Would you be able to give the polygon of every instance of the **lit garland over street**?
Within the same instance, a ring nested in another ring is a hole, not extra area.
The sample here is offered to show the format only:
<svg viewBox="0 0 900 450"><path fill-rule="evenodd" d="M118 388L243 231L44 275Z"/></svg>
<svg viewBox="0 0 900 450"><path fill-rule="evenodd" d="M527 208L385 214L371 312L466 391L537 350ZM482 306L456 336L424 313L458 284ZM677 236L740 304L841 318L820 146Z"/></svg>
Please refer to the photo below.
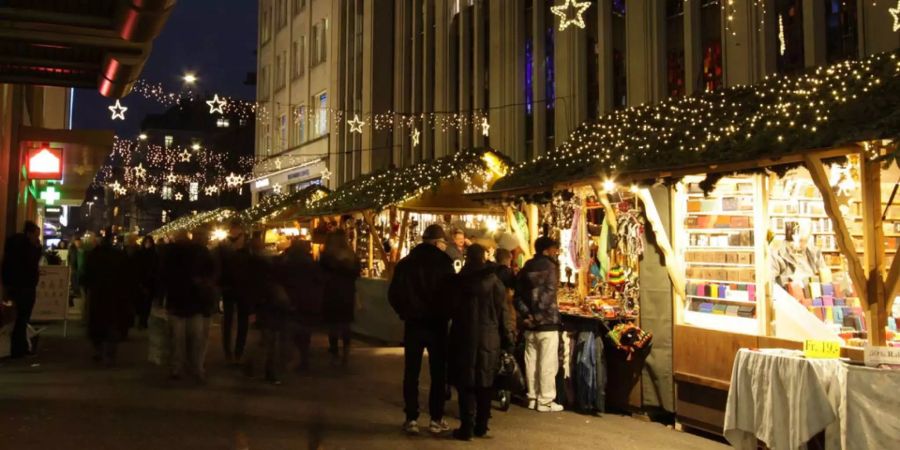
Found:
<svg viewBox="0 0 900 450"><path fill-rule="evenodd" d="M498 181L493 188L497 190L542 186L549 187L556 183L585 179L599 175L613 178L619 173L644 170L669 169L705 163L720 163L758 158L873 139L893 139L900 136L900 65L897 51L823 67L805 75L770 77L758 85L734 87L691 97L675 98L655 104L637 106L612 113L582 125L561 145L547 154L514 168L510 175Z"/></svg>
<svg viewBox="0 0 900 450"><path fill-rule="evenodd" d="M283 212L288 208L294 207L300 209L304 209L310 206L315 202L324 198L331 192L325 187L318 185L310 185L296 192L283 194L271 195L264 198L252 207L240 212L237 219L246 225L252 225L258 223L264 223L269 219Z"/></svg>

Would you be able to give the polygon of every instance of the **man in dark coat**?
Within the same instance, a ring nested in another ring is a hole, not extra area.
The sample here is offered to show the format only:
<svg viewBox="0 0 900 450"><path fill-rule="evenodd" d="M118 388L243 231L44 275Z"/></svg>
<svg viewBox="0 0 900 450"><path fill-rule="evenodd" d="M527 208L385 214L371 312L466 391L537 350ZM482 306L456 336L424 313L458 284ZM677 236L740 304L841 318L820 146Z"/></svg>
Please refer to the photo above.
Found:
<svg viewBox="0 0 900 450"><path fill-rule="evenodd" d="M40 242L40 228L33 222L26 220L23 233L16 234L8 238L5 243L2 265L2 279L4 291L4 298L9 298L16 306L16 318L11 337L11 358L20 358L29 354L29 346L27 338L27 329L35 303L36 289L39 278L39 265L42 253Z"/></svg>
<svg viewBox="0 0 900 450"><path fill-rule="evenodd" d="M289 326L295 344L300 354L300 362L297 370L307 370L309 363L309 352L312 328L322 322L323 285L324 276L320 267L314 260L311 253L310 241L294 240L281 256L278 266L278 277L287 294L291 304L291 322Z"/></svg>
<svg viewBox="0 0 900 450"><path fill-rule="evenodd" d="M339 354L338 347L339 339L343 344L343 353L340 360L345 366L348 362L351 339L351 325L354 319L356 299L356 281L360 275L360 262L350 246L345 233L339 230L327 235L325 247L320 259L320 263L324 276L325 285L324 289L323 318L329 329L329 349L334 363L337 363Z"/></svg>
<svg viewBox="0 0 900 450"><path fill-rule="evenodd" d="M128 330L134 321L134 309L133 302L135 298L136 269L124 251L114 247L111 234L107 234L100 244L87 255L82 282L86 293L88 335L95 349L95 361L111 365L115 365L117 344L126 337Z"/></svg>
<svg viewBox="0 0 900 450"><path fill-rule="evenodd" d="M389 302L404 323L404 354L405 362L403 388L406 418L403 428L407 433L418 434L419 430L417 420L419 415L418 388L423 352L428 350L431 381L429 397L429 408L431 419L429 430L434 433L450 430L443 418L446 395L446 355L448 319L446 300L447 284L455 273L452 260L445 252L447 245L445 233L440 225L427 226L423 234L423 242L412 249L410 253L397 264L388 292Z"/></svg>
<svg viewBox="0 0 900 450"><path fill-rule="evenodd" d="M465 265L453 284L455 291L452 302L449 357L449 375L451 382L457 386L461 425L453 434L457 439L468 440L474 435L482 438L487 432L494 381L500 366L501 349L512 352L512 339L507 325L506 290L496 274L496 268L486 263L485 249L476 243L467 248Z"/></svg>
<svg viewBox="0 0 900 450"><path fill-rule="evenodd" d="M214 310L218 295L215 284L215 263L208 249L199 241L191 241L190 236L186 231L180 231L176 235L173 243L166 246L163 256L163 282L165 290L168 319L172 329L173 346L171 378L176 379L181 377L187 362L200 383L205 383L204 361L207 348L211 314Z"/></svg>
<svg viewBox="0 0 900 450"><path fill-rule="evenodd" d="M556 394L556 378L559 363L558 354L558 342L561 323L557 300L557 295L559 280L559 264L556 259L559 251L559 243L545 235L535 240L535 256L524 265L518 275L514 301L518 315L522 320L526 345L525 352L526 379L528 392L529 408L542 412L555 412L562 411L563 407L555 402Z"/></svg>

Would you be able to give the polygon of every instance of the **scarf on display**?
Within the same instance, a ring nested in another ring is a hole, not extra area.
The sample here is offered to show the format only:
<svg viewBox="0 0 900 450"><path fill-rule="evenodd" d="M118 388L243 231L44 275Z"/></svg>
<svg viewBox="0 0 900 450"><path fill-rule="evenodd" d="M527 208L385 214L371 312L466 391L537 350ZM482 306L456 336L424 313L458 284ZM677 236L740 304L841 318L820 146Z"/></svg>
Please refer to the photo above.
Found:
<svg viewBox="0 0 900 450"><path fill-rule="evenodd" d="M578 270L584 265L586 243L582 231L584 225L581 215L583 209L579 206L575 206L573 209L572 223L570 228L569 253L571 261L575 269Z"/></svg>

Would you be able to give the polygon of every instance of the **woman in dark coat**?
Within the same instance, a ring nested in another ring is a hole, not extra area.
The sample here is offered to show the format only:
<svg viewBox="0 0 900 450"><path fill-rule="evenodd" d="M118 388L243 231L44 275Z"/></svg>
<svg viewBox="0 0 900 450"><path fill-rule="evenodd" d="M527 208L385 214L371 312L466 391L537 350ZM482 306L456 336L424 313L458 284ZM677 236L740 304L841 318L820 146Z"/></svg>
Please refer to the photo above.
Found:
<svg viewBox="0 0 900 450"><path fill-rule="evenodd" d="M94 346L96 352L94 359L98 362L102 361L109 365L115 364L117 344L126 337L128 330L134 322L134 308L132 303L135 292L134 269L125 252L114 247L111 234L107 234L99 246L92 250L86 257L82 282L87 297L87 315L88 335Z"/></svg>
<svg viewBox="0 0 900 450"><path fill-rule="evenodd" d="M339 230L327 235L325 247L320 259L320 264L324 273L324 289L323 318L329 329L329 351L332 355L333 362L338 362L338 339L343 340L343 347L342 364L347 365L351 338L350 326L354 319L356 288L355 283L360 274L360 262L351 248L344 233Z"/></svg>
<svg viewBox="0 0 900 450"><path fill-rule="evenodd" d="M147 234L142 240L140 248L132 255L134 267L136 271L137 283L137 303L136 308L139 321L138 326L142 329L146 329L153 302L157 298L159 290L159 258L153 237Z"/></svg>
<svg viewBox="0 0 900 450"><path fill-rule="evenodd" d="M300 354L300 362L297 370L304 370L308 368L309 352L312 329L322 321L322 289L323 277L321 269L312 256L311 242L303 240L294 240L289 248L284 251L278 264L279 280L286 292L291 304L290 310L291 320L290 329L295 344Z"/></svg>
<svg viewBox="0 0 900 450"><path fill-rule="evenodd" d="M451 314L452 322L449 340L449 375L451 382L457 386L458 391L461 427L452 433L457 439L468 440L474 435L482 438L487 432L494 381L499 370L501 349L512 350L512 339L507 325L506 290L496 274L496 268L486 263L485 248L475 243L467 249L466 262L455 283L457 288L451 304Z"/></svg>

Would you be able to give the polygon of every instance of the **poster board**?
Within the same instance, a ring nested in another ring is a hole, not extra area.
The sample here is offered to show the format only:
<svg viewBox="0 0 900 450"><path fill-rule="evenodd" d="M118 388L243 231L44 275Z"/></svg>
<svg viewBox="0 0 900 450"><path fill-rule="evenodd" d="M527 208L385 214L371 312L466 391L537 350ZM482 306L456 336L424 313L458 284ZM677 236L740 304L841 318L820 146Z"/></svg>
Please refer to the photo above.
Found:
<svg viewBox="0 0 900 450"><path fill-rule="evenodd" d="M36 291L35 305L32 315L32 321L49 321L66 320L68 308L69 295L70 267L62 265L40 266L39 282Z"/></svg>

